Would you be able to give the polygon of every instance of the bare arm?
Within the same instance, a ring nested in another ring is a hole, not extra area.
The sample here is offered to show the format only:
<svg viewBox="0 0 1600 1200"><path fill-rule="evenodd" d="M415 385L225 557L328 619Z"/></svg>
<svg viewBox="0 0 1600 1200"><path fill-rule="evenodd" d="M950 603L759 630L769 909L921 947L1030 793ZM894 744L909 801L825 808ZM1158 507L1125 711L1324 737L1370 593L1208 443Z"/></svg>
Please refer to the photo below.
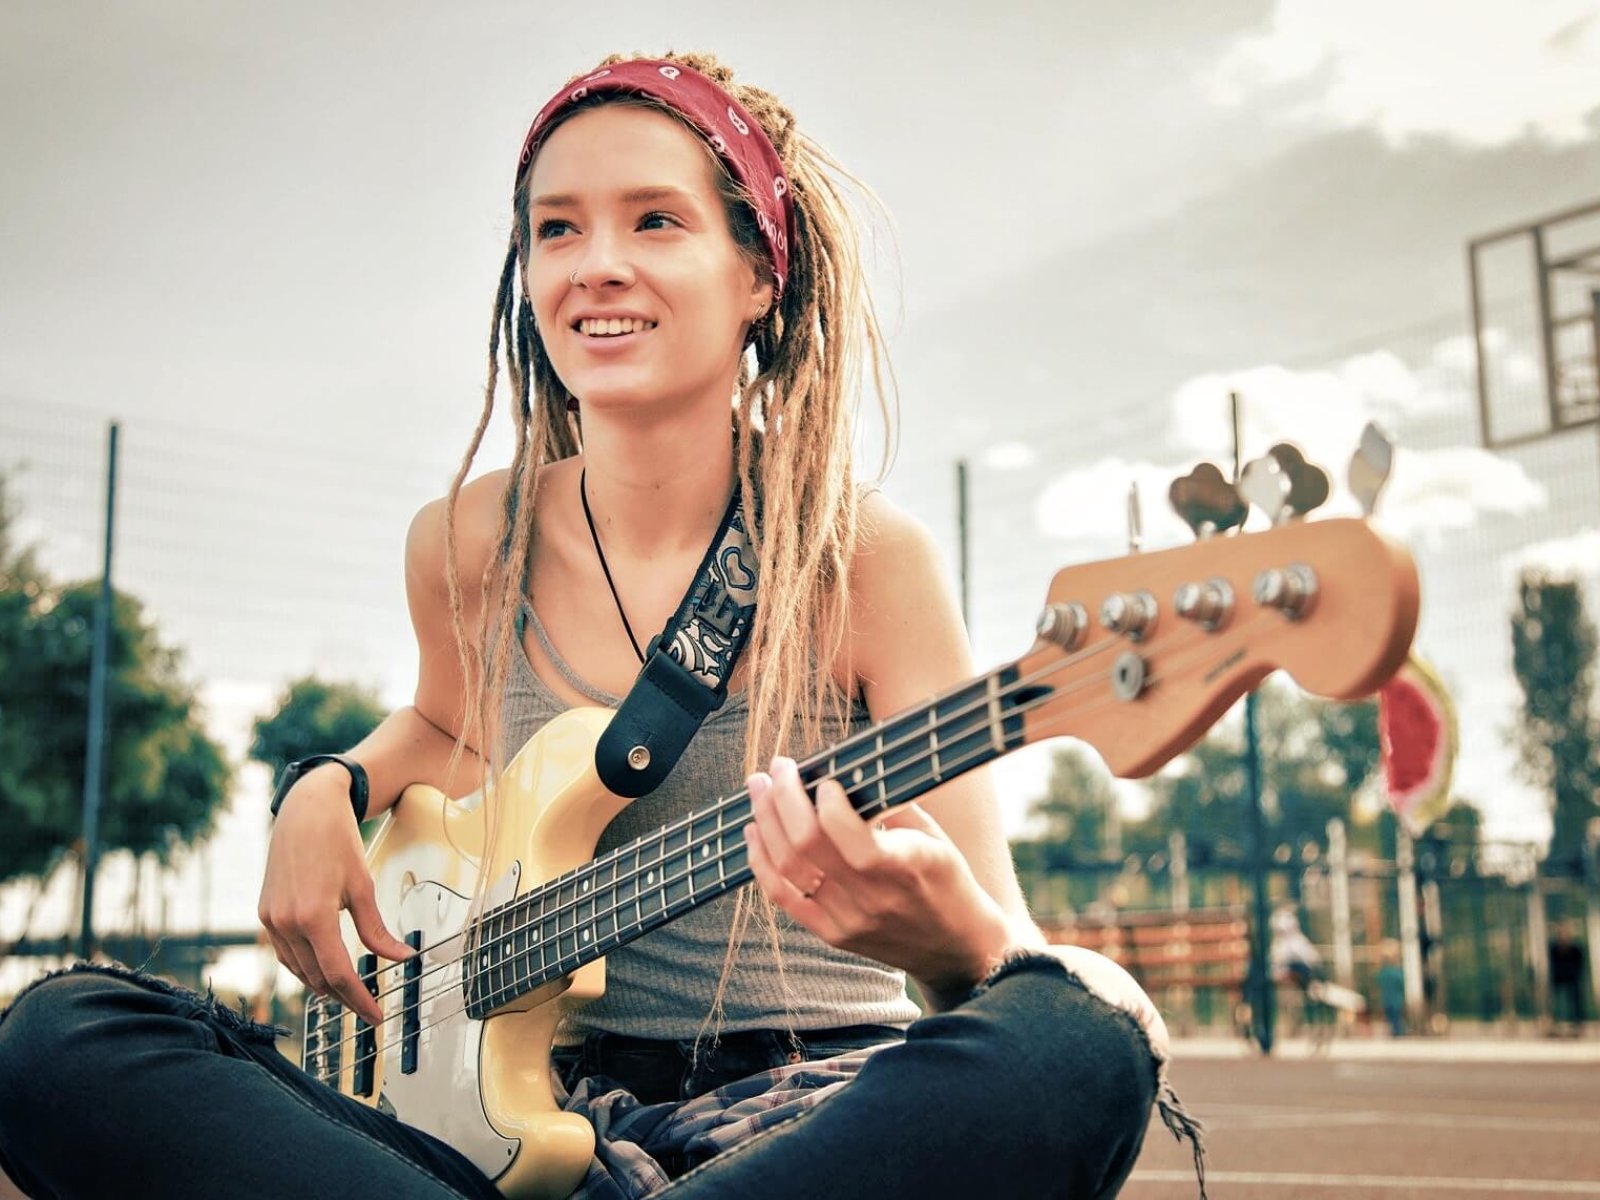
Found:
<svg viewBox="0 0 1600 1200"><path fill-rule="evenodd" d="M908 970L935 1010L958 1004L1011 949L1049 949L1101 995L1134 1010L1157 1043L1166 1044L1159 1017L1133 979L1109 960L1074 947L1050 947L1028 913L1006 841L992 779L984 767L968 772L930 792L923 802L898 809L878 828L863 822L837 785L823 785L815 809L806 801L790 762L779 760L768 777L751 780L757 830L750 836L752 867L772 900L826 940ZM852 660L840 674L861 681L873 717L880 720L929 699L974 674L967 638L935 550L925 529L875 495L863 507L867 527L855 566Z"/></svg>
<svg viewBox="0 0 1600 1200"><path fill-rule="evenodd" d="M380 1017L377 1006L358 978L339 933L339 910L348 909L362 942L375 953L395 961L411 953L381 922L358 828L348 802L349 776L339 764L325 764L305 774L285 799L275 823L258 911L280 961L318 994L331 994L372 1022ZM452 636L445 566L444 503L437 501L424 507L412 522L406 546L406 594L419 649L419 681L414 704L393 712L348 753L366 770L369 780L369 817L389 809L408 785L427 782L451 795L468 793L479 785L480 767L476 754L464 751L453 771L451 762L466 688ZM475 629L481 602L475 591L494 528L485 511L499 494L500 476L489 476L464 489L457 509L466 630Z"/></svg>

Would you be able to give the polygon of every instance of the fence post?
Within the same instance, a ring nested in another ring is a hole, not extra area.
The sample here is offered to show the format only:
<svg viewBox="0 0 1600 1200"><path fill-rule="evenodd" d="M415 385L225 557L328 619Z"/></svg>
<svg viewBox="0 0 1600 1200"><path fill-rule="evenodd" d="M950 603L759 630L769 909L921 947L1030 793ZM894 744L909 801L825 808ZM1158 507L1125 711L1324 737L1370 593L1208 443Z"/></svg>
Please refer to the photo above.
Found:
<svg viewBox="0 0 1600 1200"><path fill-rule="evenodd" d="M94 946L93 921L94 889L99 851L99 814L103 781L104 742L107 729L106 696L107 657L114 614L112 579L119 423L109 423L102 581L95 611L88 702L88 722L83 792L83 864L79 956L85 959L92 957Z"/></svg>
<svg viewBox="0 0 1600 1200"><path fill-rule="evenodd" d="M1170 865L1171 909L1174 914L1186 914L1190 908L1186 835L1180 830L1175 830L1168 835L1168 850Z"/></svg>
<svg viewBox="0 0 1600 1200"><path fill-rule="evenodd" d="M1597 1015L1600 1015L1600 962L1595 961L1600 954L1600 817L1590 818L1586 825L1584 871L1587 884L1585 900L1587 961L1593 1002ZM1594 293L1596 316L1596 354L1600 357L1600 289Z"/></svg>
<svg viewBox="0 0 1600 1200"><path fill-rule="evenodd" d="M972 633L970 602L970 568L969 491L968 464L965 459L959 459L956 464L958 567L959 599L962 619L970 640Z"/></svg>
<svg viewBox="0 0 1600 1200"><path fill-rule="evenodd" d="M1333 935L1335 981L1346 987L1354 987L1353 951L1351 924L1347 835L1344 822L1338 817L1329 820L1327 824L1330 901Z"/></svg>
<svg viewBox="0 0 1600 1200"><path fill-rule="evenodd" d="M1402 951L1407 1016L1414 1029L1421 1030L1424 1026L1425 994L1423 984L1423 964L1420 945L1414 848L1412 840L1403 822L1397 822L1396 855L1399 923Z"/></svg>
<svg viewBox="0 0 1600 1200"><path fill-rule="evenodd" d="M1549 939L1543 892L1540 886L1539 877L1535 871L1528 884L1527 897L1527 952L1534 988L1534 1002L1537 1020L1543 1024L1550 1016L1549 971Z"/></svg>

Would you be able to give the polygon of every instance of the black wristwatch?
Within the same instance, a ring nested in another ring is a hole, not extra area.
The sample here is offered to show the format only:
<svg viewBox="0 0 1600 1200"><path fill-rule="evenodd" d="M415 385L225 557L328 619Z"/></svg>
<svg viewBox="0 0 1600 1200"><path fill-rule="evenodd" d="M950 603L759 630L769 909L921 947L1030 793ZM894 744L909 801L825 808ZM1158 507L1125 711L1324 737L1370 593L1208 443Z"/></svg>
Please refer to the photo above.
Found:
<svg viewBox="0 0 1600 1200"><path fill-rule="evenodd" d="M319 753L288 764L280 776L271 801L270 812L275 818L285 798L292 787L305 773L317 766L327 762L336 762L342 765L349 771L351 778L349 796L353 811L358 824L365 820L369 801L369 785L366 771L358 762L344 755L333 753Z"/></svg>

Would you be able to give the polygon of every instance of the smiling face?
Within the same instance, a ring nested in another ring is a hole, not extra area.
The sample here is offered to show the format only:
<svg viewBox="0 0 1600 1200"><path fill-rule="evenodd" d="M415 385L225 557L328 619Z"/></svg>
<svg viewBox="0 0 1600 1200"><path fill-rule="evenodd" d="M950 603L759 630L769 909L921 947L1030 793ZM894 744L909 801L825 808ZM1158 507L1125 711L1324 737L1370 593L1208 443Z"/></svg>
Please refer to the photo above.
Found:
<svg viewBox="0 0 1600 1200"><path fill-rule="evenodd" d="M608 103L577 114L550 133L529 171L529 245L524 281L542 341L555 372L588 413L620 407L667 409L688 404L729 405L749 323L772 302L772 290L735 244L716 180L717 167L696 135L670 115L633 105Z"/></svg>

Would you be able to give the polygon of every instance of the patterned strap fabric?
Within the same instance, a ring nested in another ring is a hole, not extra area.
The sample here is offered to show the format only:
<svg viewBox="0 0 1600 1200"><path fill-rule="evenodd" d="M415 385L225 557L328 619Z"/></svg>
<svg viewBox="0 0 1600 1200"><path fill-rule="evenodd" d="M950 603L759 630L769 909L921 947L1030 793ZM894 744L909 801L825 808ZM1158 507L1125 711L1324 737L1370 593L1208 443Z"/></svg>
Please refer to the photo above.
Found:
<svg viewBox="0 0 1600 1200"><path fill-rule="evenodd" d="M680 607L651 645L643 670L596 746L596 767L602 781L615 794L632 798L648 794L665 779L706 717L724 703L735 665L753 624L757 589L757 564L738 488Z"/></svg>

